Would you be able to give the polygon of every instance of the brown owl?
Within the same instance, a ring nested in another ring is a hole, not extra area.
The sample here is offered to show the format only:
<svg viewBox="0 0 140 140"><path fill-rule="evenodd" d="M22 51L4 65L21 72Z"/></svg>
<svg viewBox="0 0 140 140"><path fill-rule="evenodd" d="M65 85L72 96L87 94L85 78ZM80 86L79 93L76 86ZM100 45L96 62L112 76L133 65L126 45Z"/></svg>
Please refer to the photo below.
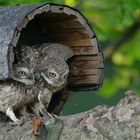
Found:
<svg viewBox="0 0 140 140"><path fill-rule="evenodd" d="M30 86L24 87L27 85L23 85L22 83L10 80L8 81L4 81L0 83L0 111L6 114L11 120L15 122L15 124L21 124L22 121L16 117L15 113L15 110L24 108L24 107L33 102L34 102L38 95L39 91L37 87L33 86L28 87ZM23 74L22 75L23 77Z"/></svg>
<svg viewBox="0 0 140 140"><path fill-rule="evenodd" d="M12 80L8 80L1 82L0 83L0 111L6 114L11 120L15 122L15 124L20 124L21 122L21 120L16 117L14 111L17 109L19 109L23 115L24 114L26 113L26 106L36 99L38 95L39 91L37 89L34 85L35 82L34 77L34 67L36 66L35 61L36 63L35 59L37 58L37 53L35 53L33 49L24 47L22 48L21 46L21 50L19 52L22 56L24 55L25 57L17 57L15 58L19 58L13 65L13 75ZM30 57L29 55L30 53ZM17 56L17 53L16 54ZM22 112L23 111L25 112Z"/></svg>
<svg viewBox="0 0 140 140"><path fill-rule="evenodd" d="M38 96L38 98L40 105L39 110L41 114L44 114L44 110L46 111L50 102L52 95L56 92L60 90L65 87L67 83L67 79L69 72L69 68L67 64L64 60L56 58L48 58L47 60L43 61L42 62L39 67L39 68L36 72L37 74L41 76L37 76L38 80L37 78L36 81L39 81L35 83L41 88L40 92L41 91ZM39 113L38 111L37 115ZM42 66L43 64L43 68Z"/></svg>

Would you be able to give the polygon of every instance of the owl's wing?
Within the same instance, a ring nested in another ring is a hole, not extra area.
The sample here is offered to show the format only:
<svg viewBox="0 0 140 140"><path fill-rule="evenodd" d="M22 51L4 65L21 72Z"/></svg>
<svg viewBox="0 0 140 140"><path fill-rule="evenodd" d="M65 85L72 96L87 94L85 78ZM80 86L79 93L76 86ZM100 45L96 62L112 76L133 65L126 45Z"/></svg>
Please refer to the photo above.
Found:
<svg viewBox="0 0 140 140"><path fill-rule="evenodd" d="M40 51L43 57L53 58L51 57L56 58L57 58L65 60L65 61L72 57L74 54L73 50L69 47L68 46L57 43L44 43L46 44L42 44L40 48L40 49L39 53Z"/></svg>

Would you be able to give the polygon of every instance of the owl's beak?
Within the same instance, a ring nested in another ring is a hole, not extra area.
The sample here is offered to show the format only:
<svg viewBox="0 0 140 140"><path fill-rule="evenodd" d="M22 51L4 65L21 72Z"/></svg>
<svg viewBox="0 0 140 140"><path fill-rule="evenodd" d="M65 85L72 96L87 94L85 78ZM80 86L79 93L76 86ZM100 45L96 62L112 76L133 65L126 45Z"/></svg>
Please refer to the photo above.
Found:
<svg viewBox="0 0 140 140"><path fill-rule="evenodd" d="M43 77L46 82L48 82L48 80L44 73L42 71L41 73L42 78Z"/></svg>
<svg viewBox="0 0 140 140"><path fill-rule="evenodd" d="M26 81L26 85L28 86L32 85L30 86L34 85L34 83L35 81L30 80L29 82L29 79L27 83Z"/></svg>
<svg viewBox="0 0 140 140"><path fill-rule="evenodd" d="M39 81L40 77L40 73L39 72L35 72L34 75L34 77L35 81Z"/></svg>

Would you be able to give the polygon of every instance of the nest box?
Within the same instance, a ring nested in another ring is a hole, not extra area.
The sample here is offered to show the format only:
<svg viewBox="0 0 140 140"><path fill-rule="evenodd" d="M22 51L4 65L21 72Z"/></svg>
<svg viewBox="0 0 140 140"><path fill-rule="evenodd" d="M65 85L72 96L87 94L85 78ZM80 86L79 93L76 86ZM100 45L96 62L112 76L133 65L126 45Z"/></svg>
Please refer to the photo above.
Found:
<svg viewBox="0 0 140 140"><path fill-rule="evenodd" d="M10 6L0 6L0 80L5 80L11 77L13 70L12 66L14 59L14 55L13 51L15 47L19 47L22 45L32 45L46 42L49 40L53 40L51 41L67 45L73 49L75 54L69 63L70 71L70 75L68 80L69 82L68 86L72 89L93 89L98 88L102 84L103 78L103 70L104 66L103 63L103 59L101 51L99 48L97 37L89 25L85 17L77 10L68 6L52 4L45 3L41 4L24 5Z"/></svg>

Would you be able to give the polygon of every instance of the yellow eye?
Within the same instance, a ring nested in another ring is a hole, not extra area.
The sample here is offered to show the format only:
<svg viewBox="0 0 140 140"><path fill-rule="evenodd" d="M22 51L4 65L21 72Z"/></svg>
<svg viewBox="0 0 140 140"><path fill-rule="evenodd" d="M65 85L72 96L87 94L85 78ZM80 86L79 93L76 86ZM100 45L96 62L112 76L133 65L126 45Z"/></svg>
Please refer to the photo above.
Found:
<svg viewBox="0 0 140 140"><path fill-rule="evenodd" d="M20 76L25 76L27 74L23 71L19 71L18 74Z"/></svg>
<svg viewBox="0 0 140 140"><path fill-rule="evenodd" d="M49 76L52 78L56 77L56 74L53 72L49 72Z"/></svg>

